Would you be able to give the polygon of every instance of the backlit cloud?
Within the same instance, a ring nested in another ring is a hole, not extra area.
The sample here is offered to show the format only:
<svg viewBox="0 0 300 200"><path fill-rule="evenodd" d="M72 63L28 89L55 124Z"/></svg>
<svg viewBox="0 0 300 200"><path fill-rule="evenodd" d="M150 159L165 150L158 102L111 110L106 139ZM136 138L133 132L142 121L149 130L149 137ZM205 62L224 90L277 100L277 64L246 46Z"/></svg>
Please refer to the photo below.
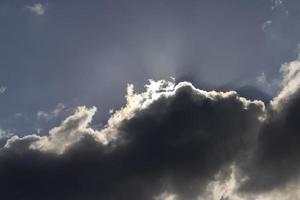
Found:
<svg viewBox="0 0 300 200"><path fill-rule="evenodd" d="M94 107L80 106L75 112L49 131L49 135L12 136L0 151L0 188L4 188L1 194L5 199L64 199L81 200L108 199L155 200L247 200L251 199L268 200L299 200L300 196L298 190L300 162L298 158L299 142L299 91L298 61L294 61L282 67L283 76L282 89L278 96L273 99L269 106L258 100L248 100L240 96L235 92L206 91L198 89L188 82L175 83L167 81L151 81L145 87L145 92L136 93L132 84L128 86L125 105L111 115L106 125L100 130L93 129L92 120L98 110Z"/></svg>

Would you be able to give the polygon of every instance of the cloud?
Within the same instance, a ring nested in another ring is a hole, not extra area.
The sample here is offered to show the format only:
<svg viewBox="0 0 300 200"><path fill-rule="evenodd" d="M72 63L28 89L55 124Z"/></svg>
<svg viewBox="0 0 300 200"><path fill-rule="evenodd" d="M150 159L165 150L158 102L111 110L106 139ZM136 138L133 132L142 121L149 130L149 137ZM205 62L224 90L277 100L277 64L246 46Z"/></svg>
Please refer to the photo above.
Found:
<svg viewBox="0 0 300 200"><path fill-rule="evenodd" d="M38 15L39 16L44 15L47 9L47 5L40 3L36 3L34 4L26 7L27 9L28 10L34 14Z"/></svg>
<svg viewBox="0 0 300 200"><path fill-rule="evenodd" d="M263 72L256 77L256 81L258 86L268 94L271 95L273 95L277 93L280 87L280 81L276 79L271 80L267 80L267 78L264 72Z"/></svg>
<svg viewBox="0 0 300 200"><path fill-rule="evenodd" d="M90 121L91 123L92 117L96 111L95 107L90 108L82 107L78 107L74 114L70 116L63 121L60 126L52 128L49 132L49 136L43 136L31 135L25 139L31 141L34 137L34 141L28 143L28 148L30 149L56 153L60 154L64 152L66 148L79 141L85 134L96 135L96 134L100 135L101 134L89 127ZM18 144L21 138L14 136L9 140L5 146L5 148L12 148L15 144L19 145ZM98 135L97 138L101 138Z"/></svg>
<svg viewBox="0 0 300 200"><path fill-rule="evenodd" d="M265 31L269 31L268 30L272 24L272 20L268 20L264 22L261 28L262 28L262 31L267 32Z"/></svg>
<svg viewBox="0 0 300 200"><path fill-rule="evenodd" d="M281 71L283 75L283 79L281 83L282 88L279 94L272 100L271 104L274 108L275 109L280 109L286 102L290 102L290 99L297 96L300 85L300 60L296 60L289 63L283 64L280 70Z"/></svg>
<svg viewBox="0 0 300 200"><path fill-rule="evenodd" d="M13 133L10 132L2 129L0 129L0 140L9 138L14 135L13 134Z"/></svg>
<svg viewBox="0 0 300 200"><path fill-rule="evenodd" d="M241 186L245 180L240 177L240 173L237 167L233 165L230 170L228 176L224 179L219 179L217 178L209 183L204 193L201 194L196 200L300 200L300 193L298 189L300 183L299 181L290 183L283 187L278 187L271 190L267 192L256 193L242 192L239 191Z"/></svg>
<svg viewBox="0 0 300 200"><path fill-rule="evenodd" d="M272 6L272 10L283 5L283 1L281 0L273 0L271 1L273 5Z"/></svg>
<svg viewBox="0 0 300 200"><path fill-rule="evenodd" d="M164 192L158 196L154 197L154 200L176 200L176 195L175 194L171 194L167 192Z"/></svg>
<svg viewBox="0 0 300 200"><path fill-rule="evenodd" d="M92 118L96 112L96 108L79 107L74 114L65 119L59 126L51 129L48 136L29 135L24 137L13 136L0 151L0 175L2 180L0 187L4 189L1 194L3 198L18 199L96 199L125 199L165 199L169 200L192 199L198 196L218 172L225 178L229 167L235 162L244 159L255 142L264 112L264 103L260 101L251 101L241 97L235 92L209 92L197 89L187 81L176 84L166 81L151 82L146 87L146 91L141 93L135 93L132 84L128 86L127 102L125 106L113 114L105 127L101 130L94 130L90 125Z"/></svg>
<svg viewBox="0 0 300 200"><path fill-rule="evenodd" d="M128 85L125 105L111 115L106 125L100 130L93 129L92 120L97 110L95 107L79 106L74 113L62 121L60 125L51 129L48 135L28 135L23 137L15 136L11 137L0 151L0 188L4 188L1 194L5 199L64 199L68 200L95 199L104 199L159 200L195 200L300 200L300 195L298 190L300 169L299 148L300 90L299 61L295 61L283 65L281 70L283 77L279 94L266 106L262 101L256 100L252 101L242 97L233 91L226 92L206 91L195 88L191 83L185 82L175 83L167 81L151 81L145 87L145 92L135 93L133 85Z"/></svg>
<svg viewBox="0 0 300 200"><path fill-rule="evenodd" d="M7 88L6 86L0 86L0 94L4 94L6 92Z"/></svg>
<svg viewBox="0 0 300 200"><path fill-rule="evenodd" d="M62 103L58 103L54 109L48 112L44 111L38 111L36 115L38 120L44 120L48 121L53 119L57 117L63 113L65 110L66 112L67 107L63 104Z"/></svg>
<svg viewBox="0 0 300 200"><path fill-rule="evenodd" d="M299 146L300 138L299 134L300 130L299 122L300 116L300 78L299 74L300 70L300 61L298 60L283 65L281 69L283 76L281 92L271 102L270 109L268 109L267 117L260 131L256 147L253 154L252 159L246 169L247 173L248 179L244 185L243 190L251 192L274 190L279 187L290 188L293 182L299 182L299 172L300 165L299 154L300 150ZM300 199L300 195L298 194L297 198L290 198L293 199Z"/></svg>
<svg viewBox="0 0 300 200"><path fill-rule="evenodd" d="M281 0L271 0L271 10L282 14L285 16L288 16L289 14L289 12L286 5L285 1Z"/></svg>

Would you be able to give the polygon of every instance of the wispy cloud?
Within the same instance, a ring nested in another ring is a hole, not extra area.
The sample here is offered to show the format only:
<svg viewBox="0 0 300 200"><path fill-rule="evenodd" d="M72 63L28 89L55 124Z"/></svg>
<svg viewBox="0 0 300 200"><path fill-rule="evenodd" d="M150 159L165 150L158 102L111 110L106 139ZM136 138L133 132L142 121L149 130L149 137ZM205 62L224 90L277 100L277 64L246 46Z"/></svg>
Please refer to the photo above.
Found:
<svg viewBox="0 0 300 200"><path fill-rule="evenodd" d="M61 114L67 109L65 105L61 103L58 103L54 109L55 110L47 111L49 112L43 111L38 111L36 115L37 115L37 118L41 120L42 119L47 121L52 120L52 119L57 117Z"/></svg>
<svg viewBox="0 0 300 200"><path fill-rule="evenodd" d="M36 3L34 4L26 7L27 9L28 10L33 13L40 16L44 14L45 14L45 13L47 9L47 5L40 3Z"/></svg>
<svg viewBox="0 0 300 200"><path fill-rule="evenodd" d="M0 140L12 137L13 135L11 132L7 131L4 130L0 128Z"/></svg>
<svg viewBox="0 0 300 200"><path fill-rule="evenodd" d="M273 95L277 93L279 89L280 84L280 80L275 79L269 80L267 78L266 74L263 72L256 77L256 82L260 88L264 90L264 91L270 95Z"/></svg>
<svg viewBox="0 0 300 200"><path fill-rule="evenodd" d="M289 12L286 6L284 1L282 0L272 0L271 2L272 6L271 4L271 10L273 11L277 11L278 13L278 11L287 16L289 15Z"/></svg>
<svg viewBox="0 0 300 200"><path fill-rule="evenodd" d="M0 86L0 94L4 94L6 92L7 88L6 86Z"/></svg>
<svg viewBox="0 0 300 200"><path fill-rule="evenodd" d="M272 7L271 5L272 10L277 9L275 8L279 7L283 5L283 1L281 0L273 0L271 1L272 3Z"/></svg>
<svg viewBox="0 0 300 200"><path fill-rule="evenodd" d="M268 20L266 21L262 24L262 29L265 33L268 29L268 27L269 29L272 24L272 20Z"/></svg>

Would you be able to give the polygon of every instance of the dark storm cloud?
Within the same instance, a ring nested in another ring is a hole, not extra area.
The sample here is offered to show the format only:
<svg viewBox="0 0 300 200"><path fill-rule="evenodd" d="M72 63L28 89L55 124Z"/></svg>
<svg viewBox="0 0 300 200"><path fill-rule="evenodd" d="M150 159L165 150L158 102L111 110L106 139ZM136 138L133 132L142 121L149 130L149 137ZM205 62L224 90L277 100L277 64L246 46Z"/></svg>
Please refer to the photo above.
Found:
<svg viewBox="0 0 300 200"><path fill-rule="evenodd" d="M146 87L146 92L138 94L133 92L132 86L128 86L127 105L113 114L104 129L97 131L89 127L96 108L79 107L75 113L62 122L60 126L50 130L49 136L30 135L22 138L16 136L10 139L0 153L1 197L5 199L70 199L74 200L89 199L126 199L137 200L194 199L205 190L208 183L213 180L218 173L225 177L231 165L244 159L255 141L264 111L264 104L259 101L250 101L238 96L236 92L208 92L197 89L187 82L183 82L176 85L167 81L151 82Z"/></svg>

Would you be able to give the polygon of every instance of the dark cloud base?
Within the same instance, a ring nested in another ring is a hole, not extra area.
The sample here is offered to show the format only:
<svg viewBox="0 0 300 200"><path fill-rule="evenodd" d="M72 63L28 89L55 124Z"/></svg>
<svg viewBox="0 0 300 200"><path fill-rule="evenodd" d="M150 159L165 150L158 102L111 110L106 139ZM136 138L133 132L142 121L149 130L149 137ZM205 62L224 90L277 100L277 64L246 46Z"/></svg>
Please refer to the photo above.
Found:
<svg viewBox="0 0 300 200"><path fill-rule="evenodd" d="M258 145L253 157L251 165L247 166L247 170L251 178L242 189L254 192L268 190L284 185L292 179L297 180L299 171L300 161L299 153L300 151L300 125L299 121L300 117L300 95L296 94L285 106L279 113L273 110L269 110L269 117L265 122L262 127L259 134Z"/></svg>
<svg viewBox="0 0 300 200"><path fill-rule="evenodd" d="M113 115L104 129L96 132L89 127L90 122L95 110L86 108L81 108L72 116L63 121L61 125L51 130L49 136L42 137L33 135L22 138L15 137L11 138L0 152L0 185L2 198L16 200L55 199L72 200L95 199L116 200L145 200L156 199L171 200L178 199L191 200L206 195L209 183L216 180L221 181L227 179L230 174L230 168L233 164L241 170L239 176L244 176L248 179L241 184L240 193L252 193L257 194L277 188L291 180L297 172L300 164L298 156L299 148L299 138L298 134L300 129L298 122L300 110L299 95L295 95L287 101L280 111L271 107L266 110L262 101L251 101L241 97L235 92L209 92L198 90L190 84L185 82L174 85L163 81L150 83L145 93L135 94L129 91L127 98L127 105ZM175 194L174 198L159 198L158 195L165 193ZM106 141L94 139L101 135L105 136L114 135ZM232 199L224 196L219 199ZM62 148L66 144L70 145Z"/></svg>

